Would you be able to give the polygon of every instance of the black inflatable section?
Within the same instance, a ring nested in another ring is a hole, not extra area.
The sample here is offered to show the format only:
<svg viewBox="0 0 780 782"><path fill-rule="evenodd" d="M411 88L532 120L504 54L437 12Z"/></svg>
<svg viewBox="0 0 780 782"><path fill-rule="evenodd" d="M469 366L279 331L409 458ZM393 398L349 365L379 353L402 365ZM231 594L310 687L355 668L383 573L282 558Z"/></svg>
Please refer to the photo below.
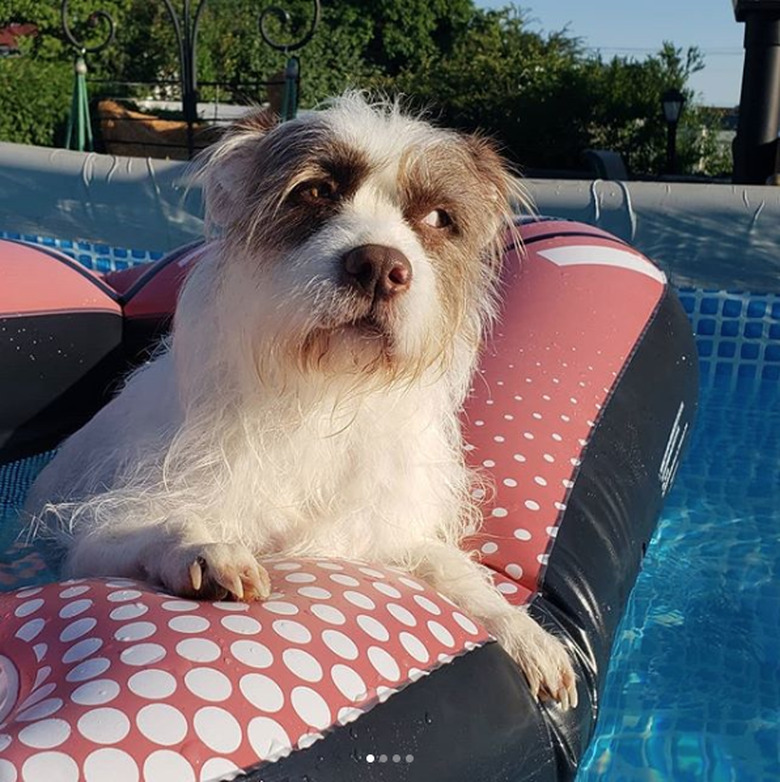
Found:
<svg viewBox="0 0 780 782"><path fill-rule="evenodd" d="M109 312L63 312L48 314L33 314L0 321L5 333L0 346L0 464L12 461L50 449L89 420L113 395L123 366L121 345L122 335L122 318ZM13 341L7 337L13 332Z"/></svg>
<svg viewBox="0 0 780 782"><path fill-rule="evenodd" d="M551 768L547 749L553 740L546 720L539 715L548 709L535 703L513 660L493 642L454 660L371 710L355 722L336 731L308 749L296 751L284 759L236 778L248 782L461 782L542 782L549 779L567 779L564 767L554 760L555 768Z"/></svg>
<svg viewBox="0 0 780 782"><path fill-rule="evenodd" d="M661 511L663 495L659 474L666 444L675 421L690 431L696 413L698 393L698 366L696 348L690 325L676 294L668 287L659 307L603 410L583 457L538 594L529 609L545 626L565 633L578 653L580 684L579 724L558 720L559 712L548 712L551 730L558 740L560 752L570 758L568 773L544 778L549 780L573 778L577 763L592 736L615 633ZM646 455L655 455L654 461L645 460Z"/></svg>
<svg viewBox="0 0 780 782"><path fill-rule="evenodd" d="M139 274L137 267L109 275L106 283L89 272L80 264L64 254L49 248L34 246L38 264L30 270L31 278L44 288L50 283L46 274L55 266L66 267L94 289L95 296L114 302L129 314L95 311L87 300L80 308L22 313L0 311L0 465L51 449L87 422L113 395L126 374L147 358L161 337L170 329L173 302L163 298L167 310L141 317L132 317L132 302L155 278L166 273L203 242L198 241L174 250ZM6 245L28 247L26 243L4 240ZM128 283L126 289L121 285L125 276ZM0 270L3 259L0 248Z"/></svg>

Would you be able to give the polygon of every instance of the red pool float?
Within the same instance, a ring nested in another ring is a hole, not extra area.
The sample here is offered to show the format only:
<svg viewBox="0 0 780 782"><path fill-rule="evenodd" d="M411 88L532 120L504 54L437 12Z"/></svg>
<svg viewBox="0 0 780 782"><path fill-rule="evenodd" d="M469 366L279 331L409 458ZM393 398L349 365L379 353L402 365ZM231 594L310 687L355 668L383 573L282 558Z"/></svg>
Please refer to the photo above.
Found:
<svg viewBox="0 0 780 782"><path fill-rule="evenodd" d="M509 602L529 605L532 614L566 641L578 671L580 706L569 713L534 701L519 670L480 625L417 579L371 563L324 560L274 560L267 565L276 591L266 604L202 603L178 599L131 580L89 579L25 588L0 595L0 779L135 782L223 780L242 773L250 780L470 780L571 780L593 729L612 640L690 430L696 406L698 364L688 321L664 275L641 254L603 231L573 222L542 220L522 225L524 248L507 248L502 317L485 351L463 419L469 459L492 477L496 491L485 506L485 527L468 545L479 551ZM122 370L165 328L188 264L196 261L197 249L173 254L147 269L97 277L55 252L0 240L0 459L7 462L49 448L99 407Z"/></svg>

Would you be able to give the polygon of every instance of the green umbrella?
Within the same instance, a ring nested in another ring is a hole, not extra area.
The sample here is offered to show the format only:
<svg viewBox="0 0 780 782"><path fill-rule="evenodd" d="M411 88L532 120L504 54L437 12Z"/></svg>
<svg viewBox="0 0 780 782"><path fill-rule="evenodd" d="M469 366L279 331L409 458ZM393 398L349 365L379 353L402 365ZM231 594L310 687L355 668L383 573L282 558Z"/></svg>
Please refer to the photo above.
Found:
<svg viewBox="0 0 780 782"><path fill-rule="evenodd" d="M86 83L86 77L87 69L83 54L79 54L74 61L74 87L70 113L68 118L65 148L81 151L94 149Z"/></svg>

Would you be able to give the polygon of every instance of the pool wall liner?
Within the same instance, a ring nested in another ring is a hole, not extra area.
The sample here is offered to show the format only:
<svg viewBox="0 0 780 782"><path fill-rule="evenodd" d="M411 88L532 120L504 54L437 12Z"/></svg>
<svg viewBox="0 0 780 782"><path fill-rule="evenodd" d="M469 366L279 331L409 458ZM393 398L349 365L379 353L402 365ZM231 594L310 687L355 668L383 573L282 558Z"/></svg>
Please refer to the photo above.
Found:
<svg viewBox="0 0 780 782"><path fill-rule="evenodd" d="M584 171L582 180L527 179L524 183L539 214L552 214L596 226L625 241L659 264L679 287L780 293L780 262L776 249L780 244L780 188L768 186L716 185L708 183L591 180ZM134 250L170 251L204 235L203 210L200 187L191 180L191 165L184 162L115 156L0 142L0 232L72 240L75 253L79 252L76 239L105 250L105 261L113 263L111 248L123 248L125 258Z"/></svg>

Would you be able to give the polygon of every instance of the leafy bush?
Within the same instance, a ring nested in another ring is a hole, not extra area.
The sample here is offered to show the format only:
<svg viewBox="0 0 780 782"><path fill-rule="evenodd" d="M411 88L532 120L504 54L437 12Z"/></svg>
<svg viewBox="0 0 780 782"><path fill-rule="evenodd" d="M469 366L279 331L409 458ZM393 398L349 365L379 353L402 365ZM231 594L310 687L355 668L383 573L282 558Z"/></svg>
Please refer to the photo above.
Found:
<svg viewBox="0 0 780 782"><path fill-rule="evenodd" d="M40 63L24 57L0 59L0 139L26 144L52 146L62 141L62 128L67 119L73 86L73 72L70 63Z"/></svg>

